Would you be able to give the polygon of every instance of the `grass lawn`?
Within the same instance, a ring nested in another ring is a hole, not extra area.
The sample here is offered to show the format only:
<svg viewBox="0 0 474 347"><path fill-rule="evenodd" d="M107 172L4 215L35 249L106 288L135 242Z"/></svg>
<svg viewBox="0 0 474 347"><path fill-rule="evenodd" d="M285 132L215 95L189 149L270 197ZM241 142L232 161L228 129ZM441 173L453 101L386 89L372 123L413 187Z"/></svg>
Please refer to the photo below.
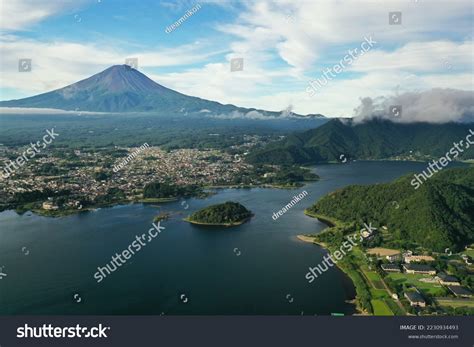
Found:
<svg viewBox="0 0 474 347"><path fill-rule="evenodd" d="M373 300L371 300L372 308L373 306L374 315L379 316L391 316L395 315L393 313L385 302L381 300L375 299Z"/></svg>
<svg viewBox="0 0 474 347"><path fill-rule="evenodd" d="M378 273L374 271L369 270L366 266L362 266L362 269L366 277L372 282L374 287L377 289L385 289L381 281L382 281Z"/></svg>
<svg viewBox="0 0 474 347"><path fill-rule="evenodd" d="M385 291L385 288L382 282L381 281L381 280L376 281L372 280L372 282L375 288L380 289L384 289Z"/></svg>
<svg viewBox="0 0 474 347"><path fill-rule="evenodd" d="M463 253L469 256L474 259L474 249L469 249L471 250L467 250L463 252L460 253Z"/></svg>
<svg viewBox="0 0 474 347"><path fill-rule="evenodd" d="M376 289L370 288L371 297L374 299L383 299L388 298L390 297L388 293L385 289Z"/></svg>
<svg viewBox="0 0 474 347"><path fill-rule="evenodd" d="M404 316L405 314L400 308L394 300L390 299L385 299L384 301L393 313L398 316Z"/></svg>
<svg viewBox="0 0 474 347"><path fill-rule="evenodd" d="M452 298L448 297L446 298L439 298L435 299L438 305L443 306L448 306L456 308L457 307L464 307L462 306L469 307L474 307L474 299L468 299Z"/></svg>
<svg viewBox="0 0 474 347"><path fill-rule="evenodd" d="M442 296L446 295L446 290L437 282L433 283L421 282L420 279L426 278L430 278L431 276L424 275L418 274L394 273L390 273L388 276L393 280L399 283L405 283L413 285L423 292L435 296Z"/></svg>

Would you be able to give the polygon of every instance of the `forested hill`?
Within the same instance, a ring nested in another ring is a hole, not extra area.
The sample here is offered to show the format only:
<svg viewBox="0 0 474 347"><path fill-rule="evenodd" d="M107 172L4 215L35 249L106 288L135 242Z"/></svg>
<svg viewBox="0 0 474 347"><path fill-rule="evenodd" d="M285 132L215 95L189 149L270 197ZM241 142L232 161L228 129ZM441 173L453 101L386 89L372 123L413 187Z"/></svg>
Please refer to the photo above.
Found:
<svg viewBox="0 0 474 347"><path fill-rule="evenodd" d="M436 157L442 156L452 148L454 142L464 141L471 128L474 132L474 124L447 123L443 124L415 123L406 124L377 119L354 125L351 120L344 120L334 119L320 127L303 132L293 134L282 140L272 143L261 149L255 151L248 156L246 160L255 163L290 164L311 164L332 161L341 161L341 155L349 159L385 159L397 156L407 156L411 155L421 158L425 156ZM474 146L471 146L461 154L460 158L474 158Z"/></svg>
<svg viewBox="0 0 474 347"><path fill-rule="evenodd" d="M242 223L249 219L253 215L249 210L239 203L235 202L225 202L225 203L209 206L198 211L192 214L187 220L190 222L194 222L199 224L220 225L237 225Z"/></svg>
<svg viewBox="0 0 474 347"><path fill-rule="evenodd" d="M438 173L423 184L419 189L415 190L410 184L413 175L405 176L391 183L366 186L350 186L327 195L310 208L308 212L322 215L348 223L353 222L360 226L365 222L371 223L380 230L381 226L388 226L389 234L389 246L402 248L412 246L416 244L435 251L443 251L448 247L452 250L460 250L466 244L474 242L474 167L444 170Z"/></svg>

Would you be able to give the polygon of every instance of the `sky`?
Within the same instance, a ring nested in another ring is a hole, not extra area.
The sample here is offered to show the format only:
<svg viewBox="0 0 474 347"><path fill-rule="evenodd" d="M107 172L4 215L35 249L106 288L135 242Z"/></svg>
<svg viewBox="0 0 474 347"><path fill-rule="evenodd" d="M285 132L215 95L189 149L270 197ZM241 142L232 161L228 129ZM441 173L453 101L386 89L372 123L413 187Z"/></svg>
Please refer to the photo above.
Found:
<svg viewBox="0 0 474 347"><path fill-rule="evenodd" d="M405 0L401 1L327 0L298 1L292 0L217 1L87 0L3 0L0 5L0 100L18 99L57 89L93 75L112 65L123 64L127 58L138 58L138 69L160 84L186 94L225 103L274 111L289 109L300 114L318 113L331 117L347 117L355 115L371 100L398 98L408 94L411 100L423 99L424 105L440 99L443 105L454 103L461 98L466 105L466 95L459 96L451 90L474 91L473 3L469 0ZM19 59L31 59L31 72L19 71ZM233 58L243 58L243 70L230 71ZM168 28L194 7L194 13L173 29ZM468 102L472 111L472 93ZM411 97L418 92L422 97Z"/></svg>

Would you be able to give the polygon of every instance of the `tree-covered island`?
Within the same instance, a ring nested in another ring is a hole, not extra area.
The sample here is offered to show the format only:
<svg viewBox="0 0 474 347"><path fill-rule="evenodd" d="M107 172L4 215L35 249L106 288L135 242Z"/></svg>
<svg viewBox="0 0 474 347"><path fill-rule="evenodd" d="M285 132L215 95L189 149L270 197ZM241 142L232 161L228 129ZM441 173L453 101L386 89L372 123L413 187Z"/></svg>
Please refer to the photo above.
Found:
<svg viewBox="0 0 474 347"><path fill-rule="evenodd" d="M239 203L235 202L226 202L221 204L212 205L195 212L185 219L184 220L193 224L216 226L235 226L243 224L251 218L253 213Z"/></svg>

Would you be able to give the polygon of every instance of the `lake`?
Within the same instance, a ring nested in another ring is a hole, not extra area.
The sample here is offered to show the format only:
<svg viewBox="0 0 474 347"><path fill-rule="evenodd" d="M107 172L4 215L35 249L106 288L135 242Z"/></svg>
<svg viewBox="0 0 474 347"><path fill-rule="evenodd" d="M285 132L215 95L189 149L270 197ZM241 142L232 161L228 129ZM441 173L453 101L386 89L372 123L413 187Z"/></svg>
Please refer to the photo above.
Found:
<svg viewBox="0 0 474 347"><path fill-rule="evenodd" d="M293 190L255 188L251 189L222 189L206 199L190 199L156 205L133 204L117 206L60 218L47 218L28 213L19 216L13 211L0 212L0 266L7 275L0 280L0 314L154 314L175 315L190 314L217 315L265 315L324 315L334 313L352 314L355 306L346 302L354 297L354 288L348 278L338 269L332 268L309 285L305 277L308 267L318 265L327 251L318 246L297 240L295 235L319 232L325 228L324 224L304 215L303 211L325 194L351 184L369 184L388 181L410 172L418 172L426 168L426 163L378 161L320 165L313 169L322 179ZM205 227L188 224L181 219L202 207L227 201L238 201L256 214L249 222L235 228ZM171 212L171 218L160 223L166 229L124 264L98 284L93 276L99 266L104 267L115 253L120 253L140 235L150 230L154 216L161 212ZM272 214L290 202L291 198L305 189L309 194L278 219L272 220Z"/></svg>

